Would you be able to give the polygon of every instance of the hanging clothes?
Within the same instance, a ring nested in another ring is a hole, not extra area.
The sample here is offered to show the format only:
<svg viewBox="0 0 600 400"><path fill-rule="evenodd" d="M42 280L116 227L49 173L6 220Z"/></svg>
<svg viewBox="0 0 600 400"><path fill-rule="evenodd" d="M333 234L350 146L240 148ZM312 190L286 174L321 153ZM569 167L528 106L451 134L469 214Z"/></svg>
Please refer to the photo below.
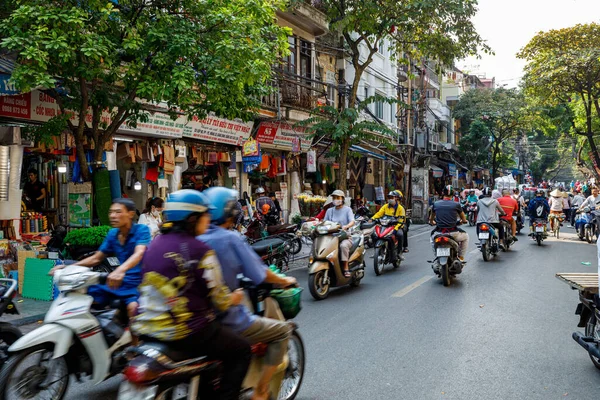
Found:
<svg viewBox="0 0 600 400"><path fill-rule="evenodd" d="M316 172L317 170L316 157L316 152L313 150L309 150L307 153L307 172L311 173L312 172Z"/></svg>
<svg viewBox="0 0 600 400"><path fill-rule="evenodd" d="M261 159L261 162L259 168L261 171L265 171L269 169L270 165L270 157L267 155L263 155Z"/></svg>

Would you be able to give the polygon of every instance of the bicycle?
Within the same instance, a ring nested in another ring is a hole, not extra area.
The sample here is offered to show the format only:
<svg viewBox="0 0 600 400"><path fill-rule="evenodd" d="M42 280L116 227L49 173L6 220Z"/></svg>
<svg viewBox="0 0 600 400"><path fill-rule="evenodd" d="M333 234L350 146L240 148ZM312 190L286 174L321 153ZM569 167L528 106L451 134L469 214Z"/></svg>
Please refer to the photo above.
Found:
<svg viewBox="0 0 600 400"><path fill-rule="evenodd" d="M549 220L551 228L551 230L553 234L557 239L559 238L560 228L561 224L565 217L564 214L550 214L549 216Z"/></svg>

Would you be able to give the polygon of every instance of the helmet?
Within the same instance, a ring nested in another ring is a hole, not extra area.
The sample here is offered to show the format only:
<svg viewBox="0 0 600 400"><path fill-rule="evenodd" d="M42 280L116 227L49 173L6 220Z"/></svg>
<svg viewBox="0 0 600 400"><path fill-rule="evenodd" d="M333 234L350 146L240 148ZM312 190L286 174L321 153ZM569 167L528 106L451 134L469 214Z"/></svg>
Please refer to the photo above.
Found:
<svg viewBox="0 0 600 400"><path fill-rule="evenodd" d="M399 198L403 198L403 194L400 190L396 190L393 192L395 192L397 197Z"/></svg>
<svg viewBox="0 0 600 400"><path fill-rule="evenodd" d="M545 194L543 190L537 190L536 192L536 196L544 196Z"/></svg>
<svg viewBox="0 0 600 400"><path fill-rule="evenodd" d="M398 193L397 195L396 191L392 191L390 192L389 192L387 196L388 198L391 197L398 197Z"/></svg>
<svg viewBox="0 0 600 400"><path fill-rule="evenodd" d="M475 194L475 190L474 189L470 189L472 190L469 190L469 194Z"/></svg>
<svg viewBox="0 0 600 400"><path fill-rule="evenodd" d="M449 196L453 195L454 190L452 186L450 185L448 185L444 187L443 191L443 195L445 196Z"/></svg>
<svg viewBox="0 0 600 400"><path fill-rule="evenodd" d="M210 211L212 222L218 225L222 224L227 221L230 217L237 217L241 211L237 207L237 191L223 187L211 187L202 192L213 208Z"/></svg>
<svg viewBox="0 0 600 400"><path fill-rule="evenodd" d="M205 195L193 189L182 189L168 195L163 213L163 215L166 221L171 222L182 221L194 213L203 213L208 211L212 208L209 203Z"/></svg>
<svg viewBox="0 0 600 400"><path fill-rule="evenodd" d="M492 189L489 187L485 187L483 191L483 195L486 197L490 197L492 194Z"/></svg>
<svg viewBox="0 0 600 400"><path fill-rule="evenodd" d="M261 187L258 187L255 193L256 194L263 194L265 193L265 189Z"/></svg>
<svg viewBox="0 0 600 400"><path fill-rule="evenodd" d="M333 196L337 196L345 198L345 195L343 191L341 190L336 190L330 195Z"/></svg>

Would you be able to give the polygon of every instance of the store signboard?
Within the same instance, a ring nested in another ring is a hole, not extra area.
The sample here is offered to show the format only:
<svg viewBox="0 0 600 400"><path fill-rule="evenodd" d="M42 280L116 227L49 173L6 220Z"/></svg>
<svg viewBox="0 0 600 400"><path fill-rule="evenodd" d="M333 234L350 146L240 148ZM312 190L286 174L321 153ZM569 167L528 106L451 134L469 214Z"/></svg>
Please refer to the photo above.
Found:
<svg viewBox="0 0 600 400"><path fill-rule="evenodd" d="M261 144L272 145L286 149L292 150L294 146L294 139L299 138L302 152L305 152L309 150L311 145L311 140L307 138L307 134L305 128L299 127L294 127L290 124L274 122L262 122L259 127L256 138Z"/></svg>
<svg viewBox="0 0 600 400"><path fill-rule="evenodd" d="M183 136L213 142L239 146L249 138L253 126L253 122L234 121L214 116L208 116L202 120L194 116L188 121L183 130Z"/></svg>
<svg viewBox="0 0 600 400"><path fill-rule="evenodd" d="M31 93L25 93L25 94L14 96L0 96L0 116L7 117L17 118L22 119L31 119Z"/></svg>
<svg viewBox="0 0 600 400"><path fill-rule="evenodd" d="M11 75L7 74L0 74L0 96L13 95L19 94L20 93L16 88L14 84L10 82Z"/></svg>
<svg viewBox="0 0 600 400"><path fill-rule="evenodd" d="M184 127L187 120L185 116L181 116L174 120L167 114L157 112L153 114L147 113L148 120L145 122L138 121L135 127L125 122L119 129L118 132L120 133L161 138L173 138L178 139L183 136Z"/></svg>

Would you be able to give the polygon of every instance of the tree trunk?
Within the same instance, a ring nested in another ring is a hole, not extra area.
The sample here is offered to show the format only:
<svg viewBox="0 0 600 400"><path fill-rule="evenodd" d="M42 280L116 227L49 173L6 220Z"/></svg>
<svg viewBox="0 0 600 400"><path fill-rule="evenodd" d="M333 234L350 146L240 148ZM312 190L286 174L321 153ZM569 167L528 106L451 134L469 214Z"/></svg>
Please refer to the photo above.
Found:
<svg viewBox="0 0 600 400"><path fill-rule="evenodd" d="M91 176L89 172L89 168L86 157L85 152L83 145L83 136L79 137L76 133L75 138L76 152L76 156L79 162L81 174L85 182L91 181Z"/></svg>

